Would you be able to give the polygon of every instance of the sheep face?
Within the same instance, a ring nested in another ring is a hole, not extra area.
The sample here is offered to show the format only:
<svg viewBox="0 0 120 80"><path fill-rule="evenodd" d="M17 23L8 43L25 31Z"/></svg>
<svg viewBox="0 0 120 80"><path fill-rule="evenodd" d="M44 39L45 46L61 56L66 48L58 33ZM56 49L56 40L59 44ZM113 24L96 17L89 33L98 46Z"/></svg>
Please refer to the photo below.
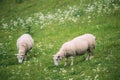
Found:
<svg viewBox="0 0 120 80"><path fill-rule="evenodd" d="M62 58L60 56L56 55L53 56L54 63L57 67L58 65L58 64Z"/></svg>
<svg viewBox="0 0 120 80"><path fill-rule="evenodd" d="M20 63L22 63L24 58L24 55L20 55L18 54L17 56L19 64Z"/></svg>

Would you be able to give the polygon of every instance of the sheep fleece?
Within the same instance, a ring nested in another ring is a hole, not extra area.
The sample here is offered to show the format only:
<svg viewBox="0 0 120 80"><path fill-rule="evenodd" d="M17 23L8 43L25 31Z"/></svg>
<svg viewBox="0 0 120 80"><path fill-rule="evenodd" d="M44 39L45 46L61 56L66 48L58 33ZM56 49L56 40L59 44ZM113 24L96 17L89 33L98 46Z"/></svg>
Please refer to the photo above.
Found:
<svg viewBox="0 0 120 80"><path fill-rule="evenodd" d="M34 43L33 39L32 38L29 34L23 34L19 39L18 37L17 44L17 48L26 52L30 50L32 47Z"/></svg>
<svg viewBox="0 0 120 80"><path fill-rule="evenodd" d="M58 53L58 54L63 56L64 54L65 57L78 55L83 54L86 52L87 52L88 49L94 49L95 47L95 36L94 36L91 34L87 34L77 37L70 41L63 44L59 52Z"/></svg>

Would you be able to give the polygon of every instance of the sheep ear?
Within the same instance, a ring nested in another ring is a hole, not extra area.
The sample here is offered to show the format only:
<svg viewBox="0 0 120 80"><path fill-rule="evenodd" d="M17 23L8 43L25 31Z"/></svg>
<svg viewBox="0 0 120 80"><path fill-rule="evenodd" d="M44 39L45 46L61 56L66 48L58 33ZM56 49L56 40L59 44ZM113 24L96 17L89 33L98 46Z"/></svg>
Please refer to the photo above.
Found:
<svg viewBox="0 0 120 80"><path fill-rule="evenodd" d="M61 60L63 58L60 56L57 57Z"/></svg>
<svg viewBox="0 0 120 80"><path fill-rule="evenodd" d="M60 58L60 56L57 57Z"/></svg>

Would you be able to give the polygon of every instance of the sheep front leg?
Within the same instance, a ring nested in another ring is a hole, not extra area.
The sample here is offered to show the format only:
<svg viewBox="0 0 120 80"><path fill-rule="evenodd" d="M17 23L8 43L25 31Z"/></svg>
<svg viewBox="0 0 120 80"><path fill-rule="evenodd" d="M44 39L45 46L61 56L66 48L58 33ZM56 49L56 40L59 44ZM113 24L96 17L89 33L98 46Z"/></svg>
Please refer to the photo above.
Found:
<svg viewBox="0 0 120 80"><path fill-rule="evenodd" d="M86 59L87 60L89 60L90 56L90 53L89 53Z"/></svg>
<svg viewBox="0 0 120 80"><path fill-rule="evenodd" d="M89 60L90 59L94 58L93 57L93 49L95 48L90 48Z"/></svg>
<svg viewBox="0 0 120 80"><path fill-rule="evenodd" d="M27 58L27 54L24 55L24 59L26 62Z"/></svg>
<svg viewBox="0 0 120 80"><path fill-rule="evenodd" d="M71 67L73 65L74 61L74 57L72 55L71 57Z"/></svg>
<svg viewBox="0 0 120 80"><path fill-rule="evenodd" d="M86 59L87 60L89 60L93 58L93 48L90 48L88 51L88 55Z"/></svg>
<svg viewBox="0 0 120 80"><path fill-rule="evenodd" d="M93 57L93 52L91 52L89 57L90 61L94 56Z"/></svg>
<svg viewBox="0 0 120 80"><path fill-rule="evenodd" d="M68 56L66 59L65 57L65 62L64 66L66 66L68 61Z"/></svg>
<svg viewBox="0 0 120 80"><path fill-rule="evenodd" d="M86 59L87 60L91 60L94 56L89 54Z"/></svg>

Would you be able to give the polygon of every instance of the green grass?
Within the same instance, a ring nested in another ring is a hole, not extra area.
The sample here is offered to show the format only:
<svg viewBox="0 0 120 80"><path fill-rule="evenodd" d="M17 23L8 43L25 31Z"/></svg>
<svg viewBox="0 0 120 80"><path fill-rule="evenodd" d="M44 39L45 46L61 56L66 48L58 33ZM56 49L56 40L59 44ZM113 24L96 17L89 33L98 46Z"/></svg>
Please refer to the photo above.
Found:
<svg viewBox="0 0 120 80"><path fill-rule="evenodd" d="M56 0L41 0L37 1L33 0L26 0L19 4L14 2L16 1L14 0L5 0L0 2L0 58L0 80L56 80L120 80L120 68L119 70L120 64L120 53L119 55L120 49L120 11L119 0L116 4L116 2L108 3L107 7L106 4L104 1L84 0L75 0L77 1L71 0L58 1ZM70 59L66 67L64 67L64 59L61 61L59 66L58 67L54 66L53 60L52 58L55 53L59 50L62 44L72 39L77 36L87 33L90 33L95 35L97 39L96 40L96 47L94 52L94 56L93 60L85 61L87 54L86 54L82 56L77 56L74 61L74 65L70 67ZM17 54L16 41L18 37L27 32L29 32L32 36L34 40L35 44L33 48L29 53L27 61L25 61L21 64L19 64L15 55L13 54ZM94 10L90 12L86 12L87 9L92 6L94 6ZM114 6L112 4L119 6L119 8L115 10ZM46 17L51 14L53 18L51 19ZM100 8L102 4L102 8L100 13L97 12ZM31 16L32 18L32 22L28 20ZM65 16L68 13L66 12L70 12L67 17L66 19ZM14 25L15 20L19 24L15 25ZM21 24L19 18L23 20ZM39 19L41 16L45 18L43 19L44 18ZM44 16L43 16L39 13L41 12ZM5 25L3 24L7 24L7 28ZM93 3L97 3L97 5ZM62 23L62 19L63 17L63 21ZM101 3L98 4L97 2ZM35 14L38 13L38 15ZM90 5L89 7L87 6ZM61 12L58 11L60 10Z"/></svg>

